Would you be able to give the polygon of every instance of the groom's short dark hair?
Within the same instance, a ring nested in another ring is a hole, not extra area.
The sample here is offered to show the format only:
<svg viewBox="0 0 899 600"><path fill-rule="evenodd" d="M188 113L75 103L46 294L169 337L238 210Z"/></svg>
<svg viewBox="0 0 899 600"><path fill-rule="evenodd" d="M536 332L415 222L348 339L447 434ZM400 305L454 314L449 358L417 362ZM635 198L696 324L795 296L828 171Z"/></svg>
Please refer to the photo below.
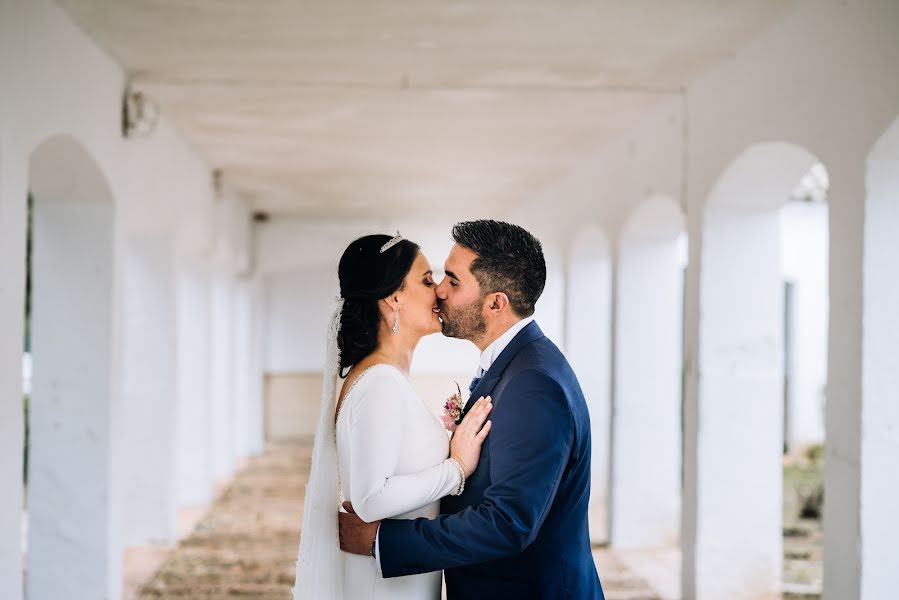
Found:
<svg viewBox="0 0 899 600"><path fill-rule="evenodd" d="M457 223L452 230L452 237L455 242L478 255L469 269L477 280L484 293L503 292L508 296L513 311L520 317L528 317L534 313L536 303L543 291L546 279L546 265L541 244L537 238L520 226L493 220L478 220Z"/></svg>

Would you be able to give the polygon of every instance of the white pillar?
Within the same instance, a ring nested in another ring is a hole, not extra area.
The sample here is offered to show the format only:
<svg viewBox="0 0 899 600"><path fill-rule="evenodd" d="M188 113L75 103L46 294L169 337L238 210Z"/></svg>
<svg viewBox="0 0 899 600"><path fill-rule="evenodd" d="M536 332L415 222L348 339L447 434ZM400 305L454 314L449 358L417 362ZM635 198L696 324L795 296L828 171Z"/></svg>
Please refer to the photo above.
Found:
<svg viewBox="0 0 899 600"><path fill-rule="evenodd" d="M234 473L235 461L234 451L233 376L233 284L229 275L219 272L213 275L211 306L210 390L211 394L210 415L212 460L213 476L218 480L230 477Z"/></svg>
<svg viewBox="0 0 899 600"><path fill-rule="evenodd" d="M783 329L783 291L780 244L780 210L799 181L817 159L801 147L782 143L753 145L730 165L706 198L692 197L689 206L690 258L687 279L685 343L687 376L684 404L684 491L682 517L682 589L684 598L754 600L779 595L782 563Z"/></svg>
<svg viewBox="0 0 899 600"><path fill-rule="evenodd" d="M871 600L893 596L899 582L895 556L895 538L899 532L894 510L899 500L899 486L896 475L899 462L899 380L899 318L899 281L895 260L899 247L896 236L899 214L899 124L895 123L874 148L867 163L867 177L861 173L862 161L853 169L831 173L830 345L827 395L824 526L824 600L851 598Z"/></svg>
<svg viewBox="0 0 899 600"><path fill-rule="evenodd" d="M234 305L233 309L234 337L234 358L233 369L234 393L232 398L234 409L234 452L239 459L250 455L250 439L252 422L250 385L251 379L251 347L252 333L250 281L245 279L238 279L234 287Z"/></svg>
<svg viewBox="0 0 899 600"><path fill-rule="evenodd" d="M873 600L895 596L899 587L899 561L896 549L899 527L896 509L899 505L899 268L896 261L899 254L899 119L877 146L868 166L867 189L864 220L864 301L863 308L864 338L862 351L861 462L861 600ZM827 546L825 572L826 584L832 583L827 568L851 578L841 566L834 565L829 552L840 540L837 533L833 539L825 538ZM826 491L828 500L847 491L828 487ZM839 598L826 587L825 600ZM862 210L853 202L857 220Z"/></svg>
<svg viewBox="0 0 899 600"><path fill-rule="evenodd" d="M862 351L862 305L863 293L864 182L860 163L855 173L851 169L830 172L830 306L827 399L826 412L824 534L824 568L823 597L827 600L840 600L844 598L861 598L860 585L862 567L860 517L862 510L861 501Z"/></svg>
<svg viewBox="0 0 899 600"><path fill-rule="evenodd" d="M3 483L0 487L0 599L20 600L22 592L21 523L23 503L23 488L22 481L24 425L22 401L22 362L24 323L26 219L26 165L14 162L8 141L0 137L0 329L3 333L0 337L0 479Z"/></svg>
<svg viewBox="0 0 899 600"><path fill-rule="evenodd" d="M696 544L697 600L721 598L764 598L779 591L782 555L782 472L783 374L782 365L783 293L780 273L779 216L776 210L750 212L728 207L708 208L704 230L701 298L698 460L698 530Z"/></svg>
<svg viewBox="0 0 899 600"><path fill-rule="evenodd" d="M683 281L679 244L684 225L680 210L671 199L659 198L646 201L629 220L620 234L616 286L616 369L614 398L611 539L615 547L632 549L676 546L679 534L681 473L681 392Z"/></svg>
<svg viewBox="0 0 899 600"><path fill-rule="evenodd" d="M265 414L264 399L264 354L266 346L265 331L266 316L265 312L264 279L260 276L254 276L251 291L251 324L252 330L250 346L250 424L249 447L251 453L255 455L262 453L265 447L265 439L264 418Z"/></svg>
<svg viewBox="0 0 899 600"><path fill-rule="evenodd" d="M178 357L177 378L177 450L176 501L179 506L205 505L211 498L213 489L210 410L210 357L211 347L210 318L211 298L208 274L200 263L186 258L180 265L177 276L177 353Z"/></svg>
<svg viewBox="0 0 899 600"><path fill-rule="evenodd" d="M125 454L123 476L123 524L126 544L171 543L175 538L176 520L175 505L176 389L175 300L170 243L166 238L144 238L128 240L125 266L124 317L123 450Z"/></svg>
<svg viewBox="0 0 899 600"><path fill-rule="evenodd" d="M34 227L33 334L34 364L28 506L29 520L27 592L30 598L107 597L110 479L109 467L110 413L110 367L112 267L112 203L80 203L43 197L36 192Z"/></svg>
<svg viewBox="0 0 899 600"><path fill-rule="evenodd" d="M608 238L600 229L589 227L578 234L569 251L566 298L566 354L577 376L586 399L590 415L592 448L591 457L591 488L589 508L590 534L592 543L604 543L609 541L608 527L610 426L611 318L611 259Z"/></svg>

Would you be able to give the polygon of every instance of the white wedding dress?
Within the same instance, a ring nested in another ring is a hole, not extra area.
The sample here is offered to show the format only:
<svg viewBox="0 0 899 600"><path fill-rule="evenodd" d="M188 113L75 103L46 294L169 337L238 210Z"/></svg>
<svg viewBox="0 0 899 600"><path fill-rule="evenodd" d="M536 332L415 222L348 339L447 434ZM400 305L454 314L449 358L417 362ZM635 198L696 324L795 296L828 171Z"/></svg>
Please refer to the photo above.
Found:
<svg viewBox="0 0 899 600"><path fill-rule="evenodd" d="M410 381L398 370L390 365L380 364L369 368L359 376L345 395L336 424L337 459L340 485L343 498L351 501L357 514L367 522L389 518L410 519L421 517L433 518L439 514L439 500L459 487L460 476L456 463L449 458L449 438L442 425L416 394ZM435 600L441 597L441 571L385 580L380 575L373 557L345 554L343 568L344 598L356 600Z"/></svg>

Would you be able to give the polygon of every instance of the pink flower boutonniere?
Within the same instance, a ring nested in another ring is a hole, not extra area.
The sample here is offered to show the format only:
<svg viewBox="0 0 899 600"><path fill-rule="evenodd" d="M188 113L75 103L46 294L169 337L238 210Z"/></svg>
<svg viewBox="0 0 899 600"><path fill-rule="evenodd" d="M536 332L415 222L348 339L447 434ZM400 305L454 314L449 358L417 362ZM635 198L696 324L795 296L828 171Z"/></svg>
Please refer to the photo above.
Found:
<svg viewBox="0 0 899 600"><path fill-rule="evenodd" d="M462 420L462 412L466 403L462 398L461 390L457 382L457 392L450 396L444 404L444 412L441 418L443 425L447 431L454 432L457 426Z"/></svg>

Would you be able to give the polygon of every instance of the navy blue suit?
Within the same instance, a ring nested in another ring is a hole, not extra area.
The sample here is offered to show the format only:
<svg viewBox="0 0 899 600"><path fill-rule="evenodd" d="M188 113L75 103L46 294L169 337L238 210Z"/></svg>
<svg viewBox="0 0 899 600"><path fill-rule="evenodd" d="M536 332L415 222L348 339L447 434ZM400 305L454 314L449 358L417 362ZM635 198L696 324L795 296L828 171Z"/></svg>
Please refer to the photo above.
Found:
<svg viewBox="0 0 899 600"><path fill-rule="evenodd" d="M470 396L493 396L492 428L483 446L477 471L468 479L462 496L444 498L437 519L384 520L379 531L379 552L383 577L395 577L444 569L448 595L452 600L552 598L604 600L603 593L591 554L587 514L590 486L591 435L587 405L575 375L562 353L533 322L517 334L497 358Z"/></svg>

